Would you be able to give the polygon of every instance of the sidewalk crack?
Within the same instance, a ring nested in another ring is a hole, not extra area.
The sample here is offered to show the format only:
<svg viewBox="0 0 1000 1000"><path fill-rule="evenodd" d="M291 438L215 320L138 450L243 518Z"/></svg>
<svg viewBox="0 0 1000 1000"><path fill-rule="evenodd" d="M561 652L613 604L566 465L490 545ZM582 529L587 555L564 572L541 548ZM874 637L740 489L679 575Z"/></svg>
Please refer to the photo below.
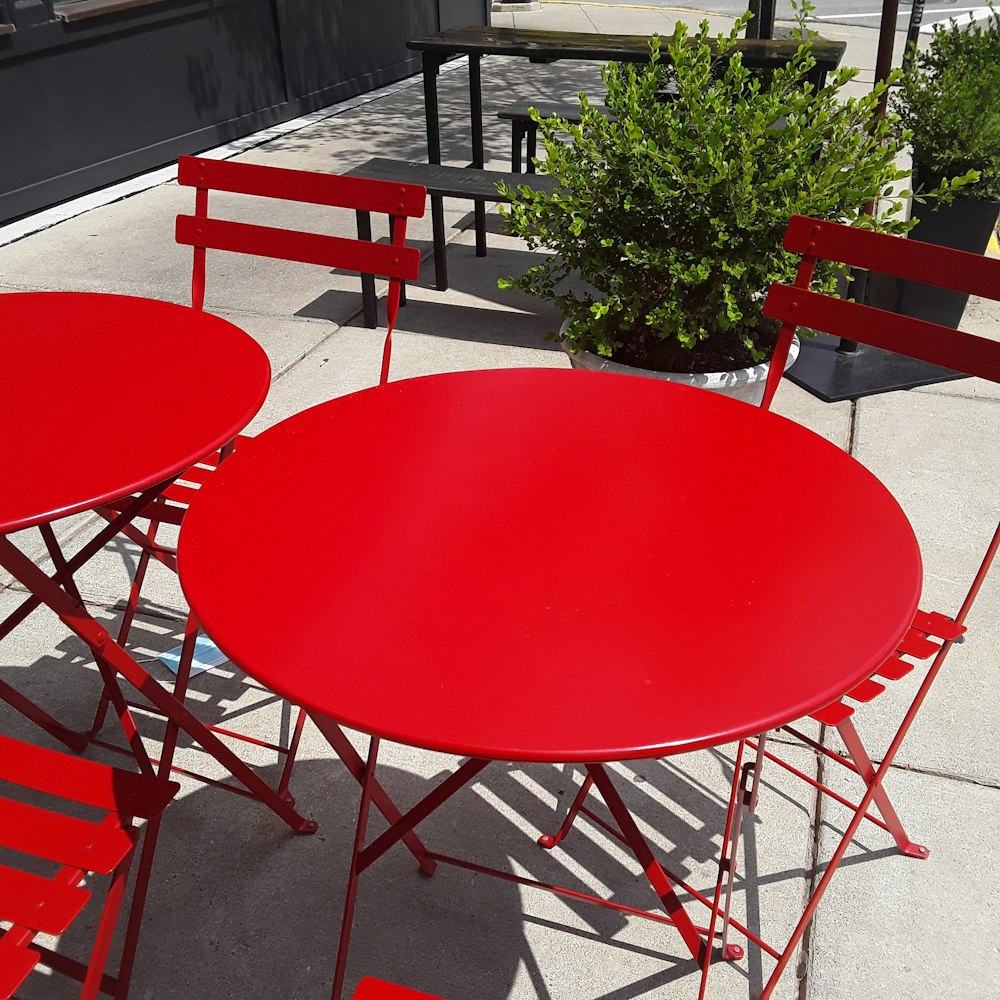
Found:
<svg viewBox="0 0 1000 1000"><path fill-rule="evenodd" d="M809 879L805 895L806 907L817 889L822 833L824 793L818 788L814 790L813 831L807 870L811 873ZM798 980L797 1000L808 1000L809 973L811 962L811 944L816 913L804 929L800 945L798 960L795 967L795 973ZM821 754L817 754L817 781L823 784L825 779L826 758ZM819 742L825 743L826 726L821 726Z"/></svg>

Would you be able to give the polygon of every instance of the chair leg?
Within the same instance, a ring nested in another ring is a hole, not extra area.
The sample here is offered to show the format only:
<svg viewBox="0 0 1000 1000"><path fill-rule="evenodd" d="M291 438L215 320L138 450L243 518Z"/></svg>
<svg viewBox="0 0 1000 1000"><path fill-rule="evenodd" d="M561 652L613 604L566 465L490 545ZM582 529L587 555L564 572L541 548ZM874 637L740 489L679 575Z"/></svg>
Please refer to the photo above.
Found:
<svg viewBox="0 0 1000 1000"><path fill-rule="evenodd" d="M134 856L134 848L114 871L102 913L82 990L80 996L80 1000L97 1000L125 892L129 870ZM121 993L116 986L116 1000L123 1000L127 995L127 984L126 991Z"/></svg>
<svg viewBox="0 0 1000 1000"><path fill-rule="evenodd" d="M290 781L307 715L303 708L298 708L292 736L287 750L285 764L276 791L279 797L294 807L295 801L289 790Z"/></svg>
<svg viewBox="0 0 1000 1000"><path fill-rule="evenodd" d="M373 736L370 740L368 757L364 770L358 816L350 866L332 990L332 1000L341 1000L346 972L348 953L357 897L358 881L360 874L360 855L364 847L371 804L380 739Z"/></svg>
<svg viewBox="0 0 1000 1000"><path fill-rule="evenodd" d="M759 735L757 742L756 759L753 766L753 776L748 805L748 809L751 814L755 813L759 799L760 783L763 764L765 757L765 749L767 738L769 734L765 732Z"/></svg>
<svg viewBox="0 0 1000 1000"><path fill-rule="evenodd" d="M520 173L522 168L521 151L524 134L523 123L516 121L512 121L511 166L512 173Z"/></svg>
<svg viewBox="0 0 1000 1000"><path fill-rule="evenodd" d="M137 608L143 583L152 553L150 547L142 547L138 562L132 581L117 639L119 645L126 647ZM105 685L90 729L86 734L89 739L95 737L103 727L106 717L107 710L111 703L109 688ZM160 522L152 521L144 535L150 545L155 544Z"/></svg>
<svg viewBox="0 0 1000 1000"><path fill-rule="evenodd" d="M396 217L390 214L388 217L389 236L391 244L395 242L396 222ZM399 283L400 296L399 303L401 307L407 305L406 286L406 282L401 279Z"/></svg>
<svg viewBox="0 0 1000 1000"><path fill-rule="evenodd" d="M928 858L929 849L913 842L909 839L895 810L883 786L879 783L873 793L874 801L888 829L902 854L911 857ZM874 766L858 735L853 724L848 718L837 725L838 731L859 774L870 788L875 775Z"/></svg>
<svg viewBox="0 0 1000 1000"><path fill-rule="evenodd" d="M114 995L115 1000L126 1000L129 990L145 903L151 874L156 845L162 820L162 814L148 820L142 835L142 845L139 856L132 898L127 922Z"/></svg>
<svg viewBox="0 0 1000 1000"><path fill-rule="evenodd" d="M474 214L475 218L476 252L476 257L485 257L487 254L486 231L486 217L485 202L480 201L476 201Z"/></svg>
<svg viewBox="0 0 1000 1000"><path fill-rule="evenodd" d="M550 849L560 844L569 832L594 782L593 777L587 774L562 823L555 834L544 834L538 838L538 844L544 848Z"/></svg>
<svg viewBox="0 0 1000 1000"><path fill-rule="evenodd" d="M537 124L532 121L528 127L527 134L527 172L533 174L536 172L535 165L535 160L537 153Z"/></svg>
<svg viewBox="0 0 1000 1000"><path fill-rule="evenodd" d="M725 843L723 857L720 862L720 877L724 874L726 878L725 898L721 931L722 955L726 960L742 958L743 950L740 946L728 944L728 935L731 924L731 906L737 863L737 856L741 837L744 807L749 815L754 812L753 803L762 755L758 749L757 761L735 767L729 810L727 818L729 858L725 856Z"/></svg>

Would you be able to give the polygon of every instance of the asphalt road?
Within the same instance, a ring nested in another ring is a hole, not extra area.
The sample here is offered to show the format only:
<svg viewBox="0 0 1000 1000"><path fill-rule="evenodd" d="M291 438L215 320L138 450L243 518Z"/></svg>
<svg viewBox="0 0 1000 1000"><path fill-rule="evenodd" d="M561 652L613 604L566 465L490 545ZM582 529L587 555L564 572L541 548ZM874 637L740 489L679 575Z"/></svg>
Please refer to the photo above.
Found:
<svg viewBox="0 0 1000 1000"><path fill-rule="evenodd" d="M812 20L820 22L830 22L878 28L881 20L881 0L814 0L816 8ZM667 9L680 7L685 9L724 14L738 15L747 9L747 0L601 0L608 6L622 5L658 7ZM974 10L980 19L984 18L989 8L983 5L970 4L967 0L926 0L921 25L928 26L936 22ZM913 0L900 0L897 23L900 30L907 30ZM777 20L790 20L793 16L790 0L777 0Z"/></svg>

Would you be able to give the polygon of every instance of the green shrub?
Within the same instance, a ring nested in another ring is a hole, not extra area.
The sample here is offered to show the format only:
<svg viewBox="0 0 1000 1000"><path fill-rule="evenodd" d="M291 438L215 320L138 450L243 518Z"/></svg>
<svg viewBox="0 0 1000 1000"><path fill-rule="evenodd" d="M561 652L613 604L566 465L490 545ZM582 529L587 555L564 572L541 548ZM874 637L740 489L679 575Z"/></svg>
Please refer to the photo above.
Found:
<svg viewBox="0 0 1000 1000"><path fill-rule="evenodd" d="M921 183L935 184L943 178L975 169L979 182L965 188L963 195L980 200L1000 200L1000 14L993 8L985 24L954 19L936 24L929 47L924 53L911 48L899 91L891 103L903 126L912 133L913 157Z"/></svg>
<svg viewBox="0 0 1000 1000"><path fill-rule="evenodd" d="M797 260L780 246L789 216L798 213L897 233L909 227L897 217L897 182L908 176L894 164L907 135L893 119L874 116L884 85L861 97L844 97L844 86L858 75L856 68L835 70L820 89L806 79L816 64L807 40L787 66L766 74L754 73L734 50L746 17L711 45L707 21L692 36L678 23L661 59L659 38L652 39L648 64L609 64L601 71L614 121L592 110L581 93L581 123L535 117L546 153L538 169L557 178L561 187L552 195L503 186L512 204L503 211L509 229L550 254L520 277L500 282L555 301L570 322L567 337L574 346L641 367L679 371L726 370L754 363L768 355L774 333L759 314L763 297L772 281L793 279ZM881 220L866 214L864 206L875 199L890 199L889 211ZM568 277L590 288L566 288ZM677 92L674 100L661 99L668 89Z"/></svg>

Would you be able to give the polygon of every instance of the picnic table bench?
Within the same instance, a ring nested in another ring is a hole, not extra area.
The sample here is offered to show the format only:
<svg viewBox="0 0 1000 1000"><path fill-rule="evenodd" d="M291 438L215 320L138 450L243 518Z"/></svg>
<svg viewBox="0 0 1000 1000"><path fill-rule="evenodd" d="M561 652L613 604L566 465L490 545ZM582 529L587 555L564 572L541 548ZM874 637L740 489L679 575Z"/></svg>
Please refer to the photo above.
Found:
<svg viewBox="0 0 1000 1000"><path fill-rule="evenodd" d="M348 172L348 175L403 183L424 185L432 199L455 198L483 202L504 200L497 187L498 182L504 181L513 186L526 183L539 190L550 192L556 188L556 179L541 175L529 175L388 158L374 157ZM432 216L436 287L443 292L448 286L445 253L445 228L443 214ZM366 327L376 327L374 278L369 275L362 278ZM370 213L358 213L359 237L370 240ZM486 256L485 230L476 230L476 256Z"/></svg>

